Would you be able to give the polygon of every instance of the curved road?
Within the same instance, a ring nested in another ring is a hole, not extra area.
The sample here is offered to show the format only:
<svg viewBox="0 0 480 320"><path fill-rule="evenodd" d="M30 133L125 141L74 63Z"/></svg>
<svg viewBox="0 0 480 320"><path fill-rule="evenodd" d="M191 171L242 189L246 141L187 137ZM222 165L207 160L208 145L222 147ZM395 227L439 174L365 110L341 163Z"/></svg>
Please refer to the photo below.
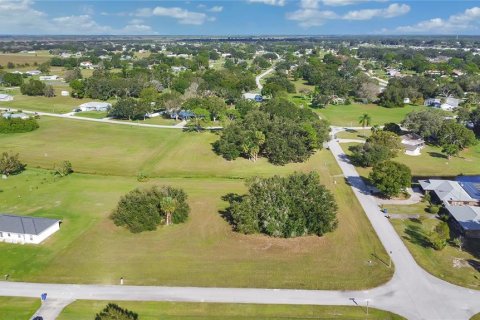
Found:
<svg viewBox="0 0 480 320"><path fill-rule="evenodd" d="M466 320L480 311L480 291L463 288L446 282L434 277L419 267L393 227L380 211L373 197L367 192L368 188L360 177L354 166L350 164L338 141L333 140L328 143L330 149L348 181L378 236L387 251L391 253L392 260L395 265L394 277L386 284L373 289L361 291L292 290L286 289L199 288L195 287L170 287L136 286L55 284L47 284L12 282L0 282L0 296L39 297L42 292L48 292L49 298L39 311L46 320L54 319L61 312L62 308L77 299L104 300L165 301L214 302L278 304L349 305L354 305L352 299L361 306L368 302L370 306L394 312L411 319L427 319ZM343 130L333 127L333 133Z"/></svg>

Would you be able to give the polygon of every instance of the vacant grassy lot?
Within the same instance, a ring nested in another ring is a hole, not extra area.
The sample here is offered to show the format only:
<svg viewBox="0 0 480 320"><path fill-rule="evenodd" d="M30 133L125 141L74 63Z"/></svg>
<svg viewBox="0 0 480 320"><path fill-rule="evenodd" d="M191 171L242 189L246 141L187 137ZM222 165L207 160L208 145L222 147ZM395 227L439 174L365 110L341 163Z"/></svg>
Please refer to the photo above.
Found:
<svg viewBox="0 0 480 320"><path fill-rule="evenodd" d="M0 320L21 320L30 319L30 318L40 306L40 299L27 298L9 297L0 297Z"/></svg>
<svg viewBox="0 0 480 320"><path fill-rule="evenodd" d="M69 96L65 97L61 95L61 90L65 90L69 91L69 88L64 86L54 86L56 96L51 98L40 96L30 96L22 95L19 91L9 92L10 94L14 93L14 100L9 102L2 102L0 107L5 108L3 107L11 108L53 113L66 113L70 112L79 105L86 102L95 101L91 99L76 99Z"/></svg>
<svg viewBox="0 0 480 320"><path fill-rule="evenodd" d="M148 302L136 302L118 301L117 304L122 307L136 312L141 320L158 320L156 319L168 320L179 319L183 320L234 319L276 320L311 319L365 319L367 316L365 307L325 306L315 306L307 305L303 306L281 305L233 304L199 303ZM75 319L76 320L90 320L100 311L105 307L108 302L104 301L77 301L66 307L58 319L63 320ZM385 311L369 308L369 312L368 319L380 319L384 320L395 319L404 319L399 316Z"/></svg>
<svg viewBox="0 0 480 320"><path fill-rule="evenodd" d="M6 67L9 61L15 64L21 64L23 65L28 63L33 68L35 61L38 65L51 59L51 57L48 53L40 52L36 54L20 53L15 54L11 53L4 54L0 54L0 65ZM16 70L15 68L11 70Z"/></svg>
<svg viewBox="0 0 480 320"><path fill-rule="evenodd" d="M365 113L370 114L372 121L371 125L376 125L374 124L382 125L386 123L393 122L398 123L404 119L405 115L415 110L422 110L426 108L422 106L415 106L407 105L402 108L386 108L372 104L354 104L350 105L330 105L323 109L314 109L321 117L329 121L332 125L343 126L351 126L355 127L359 126L359 117Z"/></svg>
<svg viewBox="0 0 480 320"><path fill-rule="evenodd" d="M75 113L75 116L80 117L90 118L97 119L102 119L106 117L107 117L107 112L89 111L85 111L83 112L79 112Z"/></svg>
<svg viewBox="0 0 480 320"><path fill-rule="evenodd" d="M340 132L336 134L336 138L341 139L365 139L371 136L372 132L370 129L362 130L356 130L350 129L352 130L347 130Z"/></svg>
<svg viewBox="0 0 480 320"><path fill-rule="evenodd" d="M40 129L30 133L0 136L0 149L18 152L29 165L30 170L1 182L0 211L63 218L62 230L40 246L23 246L0 244L0 269L10 274L13 280L74 283L116 283L122 275L128 284L157 284L213 286L308 288L340 289L373 287L388 280L392 271L375 259L373 266L367 263L375 253L385 261L386 255L373 230L348 186L341 181L334 186L332 177L341 173L330 153L326 151L317 152L307 163L276 167L262 160L254 163L244 160L226 161L212 153L210 144L217 138L212 133L187 134L180 131L110 125L44 117L40 122ZM324 184L333 190L339 205L339 230L320 238L276 239L258 235L246 236L232 232L230 227L217 212L227 205L220 198L228 192L245 192L244 179L253 175L271 175L311 170L319 171ZM146 184L170 184L184 188L190 197L191 217L187 223L150 232L135 235L113 225L108 216L122 194L142 184L134 177L141 171L152 177ZM54 164L66 159L70 160L77 174L55 181L50 172L35 167L52 168ZM87 172L98 174L79 174Z"/></svg>
<svg viewBox="0 0 480 320"><path fill-rule="evenodd" d="M412 254L419 265L432 274L437 277L455 284L479 290L480 288L480 240L469 240L462 251L450 244L441 251L437 251L430 247L428 243L427 236L428 232L432 230L438 221L434 219L427 219L413 220L407 219L405 220L391 220L393 225Z"/></svg>
<svg viewBox="0 0 480 320"><path fill-rule="evenodd" d="M411 156L401 153L398 157L393 159L395 161L406 164L411 169L413 176L420 177L454 177L460 175L476 175L480 174L480 144L462 151L458 157L453 157L449 160L441 152L441 148L432 146L428 146L422 150L422 154L419 156ZM366 177L371 169L358 167L357 169L362 176ZM345 152L349 154L348 148L357 143L346 143L341 145Z"/></svg>

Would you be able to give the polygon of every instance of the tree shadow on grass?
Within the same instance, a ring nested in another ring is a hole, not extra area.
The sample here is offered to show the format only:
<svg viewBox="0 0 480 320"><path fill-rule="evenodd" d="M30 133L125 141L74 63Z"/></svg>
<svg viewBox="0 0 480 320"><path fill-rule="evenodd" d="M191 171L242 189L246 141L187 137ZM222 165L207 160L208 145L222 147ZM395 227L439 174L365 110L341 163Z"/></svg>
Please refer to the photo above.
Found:
<svg viewBox="0 0 480 320"><path fill-rule="evenodd" d="M437 152L428 152L428 153L431 157L438 158L447 159L449 158L445 155Z"/></svg>
<svg viewBox="0 0 480 320"><path fill-rule="evenodd" d="M413 225L408 225L405 230L405 234L406 234L403 238L413 243L414 244L421 246L425 248L430 247L430 242L422 227L421 223L420 223L416 221L420 221L417 219L409 219L417 224Z"/></svg>
<svg viewBox="0 0 480 320"><path fill-rule="evenodd" d="M221 197L222 200L227 202L231 205L230 206L224 209L219 211L220 214L230 225L235 226L231 211L231 206L236 202L240 202L243 198L243 196L235 193L229 193Z"/></svg>

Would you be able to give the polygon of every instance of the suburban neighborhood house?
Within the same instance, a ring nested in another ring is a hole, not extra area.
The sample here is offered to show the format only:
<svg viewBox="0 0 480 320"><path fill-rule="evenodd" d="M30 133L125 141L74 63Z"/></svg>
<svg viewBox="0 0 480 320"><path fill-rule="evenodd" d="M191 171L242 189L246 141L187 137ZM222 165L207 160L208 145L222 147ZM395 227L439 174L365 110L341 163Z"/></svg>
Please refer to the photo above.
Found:
<svg viewBox="0 0 480 320"><path fill-rule="evenodd" d="M59 230L61 221L55 219L21 216L4 214L0 214L0 242L27 244L39 244L54 233Z"/></svg>
<svg viewBox="0 0 480 320"><path fill-rule="evenodd" d="M2 116L5 119L19 119L26 120L30 118L30 116L24 113L13 113L5 112L7 113L3 113Z"/></svg>
<svg viewBox="0 0 480 320"><path fill-rule="evenodd" d="M427 106L432 107L439 108L446 111L452 111L457 108L458 108L459 105L461 100L456 98L450 97L446 97L448 98L430 98L425 100L424 105Z"/></svg>
<svg viewBox="0 0 480 320"><path fill-rule="evenodd" d="M81 111L108 111L112 106L112 104L105 102L88 102L80 105L76 110L76 111L80 110Z"/></svg>
<svg viewBox="0 0 480 320"><path fill-rule="evenodd" d="M458 181L429 179L427 180L420 180L419 182L423 190L427 192L431 192L443 205L455 222L457 227L466 237L475 238L480 238L480 184L468 181Z"/></svg>
<svg viewBox="0 0 480 320"><path fill-rule="evenodd" d="M14 101L13 100L13 96L6 94L0 94L0 102Z"/></svg>
<svg viewBox="0 0 480 320"><path fill-rule="evenodd" d="M405 149L405 154L412 156L417 156L421 155L421 151L425 146L425 142L419 135L410 133L405 135L401 136L401 143L402 145Z"/></svg>
<svg viewBox="0 0 480 320"><path fill-rule="evenodd" d="M245 99L248 100L252 100L257 102L261 102L263 101L263 97L259 94L253 93L245 93L241 96Z"/></svg>

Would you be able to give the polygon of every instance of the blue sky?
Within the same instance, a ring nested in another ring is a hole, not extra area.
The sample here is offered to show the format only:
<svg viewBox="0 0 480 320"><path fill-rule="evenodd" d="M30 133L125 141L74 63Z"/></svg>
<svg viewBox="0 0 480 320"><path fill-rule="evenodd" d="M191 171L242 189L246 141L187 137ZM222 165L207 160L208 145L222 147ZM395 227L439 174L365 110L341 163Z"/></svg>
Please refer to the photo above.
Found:
<svg viewBox="0 0 480 320"><path fill-rule="evenodd" d="M434 1L344 0L253 0L203 1L199 0L181 1L124 1L105 0L101 1L43 0L0 0L0 34L148 34L171 35L267 35L271 34L294 35L359 34L480 34L480 1Z"/></svg>

